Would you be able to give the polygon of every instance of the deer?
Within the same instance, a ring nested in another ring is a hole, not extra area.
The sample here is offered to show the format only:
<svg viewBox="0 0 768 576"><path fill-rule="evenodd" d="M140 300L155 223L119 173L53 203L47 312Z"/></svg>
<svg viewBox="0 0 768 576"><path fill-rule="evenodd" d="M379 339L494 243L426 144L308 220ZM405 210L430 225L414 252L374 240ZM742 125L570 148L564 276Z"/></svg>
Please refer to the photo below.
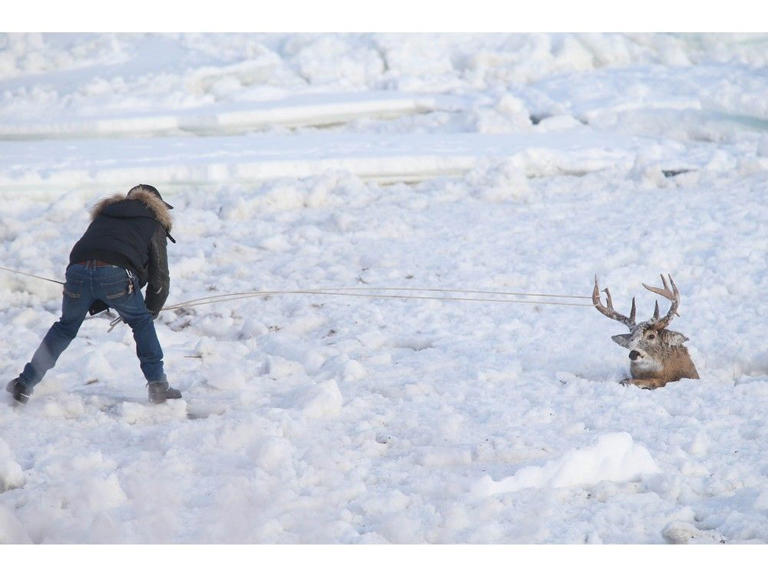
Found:
<svg viewBox="0 0 768 576"><path fill-rule="evenodd" d="M603 289L606 295L606 306L601 303L598 279L596 275L592 298L593 304L597 310L607 317L622 323L630 329L629 333L612 336L612 340L629 351L631 377L620 381L623 386L634 385L643 389L654 389L663 387L669 382L685 379L699 379L699 375L684 343L689 340L683 334L667 329L674 316L679 316L677 311L680 303L680 292L669 274L669 284L662 273L661 277L663 289L642 283L644 288L672 302L666 315L660 317L658 299L652 319L636 323L636 304L633 296L629 317L614 311L611 295L608 288Z"/></svg>

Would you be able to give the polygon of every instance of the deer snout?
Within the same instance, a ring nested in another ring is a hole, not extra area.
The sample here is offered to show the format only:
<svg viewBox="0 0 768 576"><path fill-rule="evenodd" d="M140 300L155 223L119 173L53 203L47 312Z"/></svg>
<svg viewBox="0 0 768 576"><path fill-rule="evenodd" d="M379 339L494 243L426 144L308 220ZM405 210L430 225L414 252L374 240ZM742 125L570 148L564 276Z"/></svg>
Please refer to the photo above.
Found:
<svg viewBox="0 0 768 576"><path fill-rule="evenodd" d="M630 360L636 360L641 357L641 353L636 350L632 350L631 352L630 350L629 356Z"/></svg>

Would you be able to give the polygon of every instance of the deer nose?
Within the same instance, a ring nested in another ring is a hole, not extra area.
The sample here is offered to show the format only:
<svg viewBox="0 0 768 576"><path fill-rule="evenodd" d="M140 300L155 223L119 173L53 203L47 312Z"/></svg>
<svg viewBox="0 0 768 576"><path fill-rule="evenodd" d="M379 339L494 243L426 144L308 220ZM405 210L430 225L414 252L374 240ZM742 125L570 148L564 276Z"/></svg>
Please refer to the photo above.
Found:
<svg viewBox="0 0 768 576"><path fill-rule="evenodd" d="M631 360L635 360L637 359L641 356L639 352L635 350L633 350L629 353L629 357Z"/></svg>

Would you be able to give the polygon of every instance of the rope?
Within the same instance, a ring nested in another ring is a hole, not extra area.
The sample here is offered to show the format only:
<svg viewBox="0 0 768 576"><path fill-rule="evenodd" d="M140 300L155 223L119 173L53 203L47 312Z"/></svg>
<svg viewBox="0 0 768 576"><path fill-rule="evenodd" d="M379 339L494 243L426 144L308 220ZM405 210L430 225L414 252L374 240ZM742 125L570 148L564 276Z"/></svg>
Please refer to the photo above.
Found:
<svg viewBox="0 0 768 576"><path fill-rule="evenodd" d="M523 304L571 306L571 307L592 307L592 304L569 302L533 300L517 300L501 298L483 298L407 295L374 293L370 294L363 294L358 291L367 290L390 291L399 290L408 291L474 293L497 295L512 294L524 296L528 294L471 290L426 289L411 288L407 289L383 288L347 288L345 289L318 289L267 291L259 291L225 294L191 300L164 307L161 311L168 311L218 303L242 300L252 298L279 295L317 295L328 296L361 297L373 299L429 300L434 301L508 303ZM118 317L110 322L109 332L122 322L122 318ZM558 298L590 299L586 296L574 296L557 295ZM538 294L539 297L547 297L548 295Z"/></svg>
<svg viewBox="0 0 768 576"><path fill-rule="evenodd" d="M435 296L392 294L380 293L397 291L478 294L521 296L556 298L590 299L592 297L584 296L552 295L542 294L453 289L399 288L385 288L373 287L367 288L353 287L351 288L326 288L271 291L257 291L225 294L195 299L179 303L163 308L164 311L215 303L259 297L278 295L316 295L358 297L378 299L403 299L445 301L514 303L592 307L592 304L569 302L478 297L454 296ZM374 293L362 293L367 290Z"/></svg>
<svg viewBox="0 0 768 576"><path fill-rule="evenodd" d="M555 294L498 291L470 289L425 288L401 287L392 288L386 287L359 287L330 288L317 290L350 291L367 291L371 290L380 291L419 292L454 293L481 294L507 296L538 297L549 298L578 299L584 299L591 300L591 296L582 296Z"/></svg>
<svg viewBox="0 0 768 576"><path fill-rule="evenodd" d="M445 292L475 294L527 296L583 299L592 299L588 296L550 295L544 294L533 294L517 292L502 292L486 290L464 290L405 288L371 288L355 287L353 288L290 290L268 291L257 291L225 294L189 300L165 307L161 310L167 311L225 302L237 301L252 298L279 295L309 295L357 297L376 299L424 300L437 301L468 302L504 303L582 307L592 307L592 304L573 302L511 299L507 298L484 298L453 296L428 296L418 295L384 294L380 293L388 291L427 292ZM110 331L121 322L122 318L116 318L110 322ZM375 291L380 292L365 294L361 291Z"/></svg>
<svg viewBox="0 0 768 576"><path fill-rule="evenodd" d="M3 270L12 273L26 276L46 281L59 284L64 286L64 282L36 275L23 272L0 266L0 270Z"/></svg>
<svg viewBox="0 0 768 576"><path fill-rule="evenodd" d="M516 304L547 305L578 307L592 307L592 303L567 302L562 300L591 300L591 296L503 291L467 289L425 288L401 287L340 287L334 288L299 289L293 290L270 290L229 293L193 299L164 307L162 311L168 311L218 303L235 301L253 298L281 295L306 295L387 299L460 302L510 303ZM1 270L63 285L64 282L0 266ZM118 317L110 322L110 331L123 320ZM465 296L447 296L443 294L462 294ZM538 298L538 300L526 299L521 301L520 297L529 298ZM437 295L426 295L422 293L439 294ZM541 298L552 299L557 300L541 300Z"/></svg>

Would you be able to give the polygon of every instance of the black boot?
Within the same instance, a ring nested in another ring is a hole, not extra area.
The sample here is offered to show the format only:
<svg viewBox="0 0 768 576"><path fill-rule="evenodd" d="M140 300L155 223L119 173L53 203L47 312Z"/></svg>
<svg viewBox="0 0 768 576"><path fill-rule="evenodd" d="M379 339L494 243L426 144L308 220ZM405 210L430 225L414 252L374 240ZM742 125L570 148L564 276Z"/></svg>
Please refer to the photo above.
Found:
<svg viewBox="0 0 768 576"><path fill-rule="evenodd" d="M15 378L7 384L6 389L8 392L12 394L14 400L19 404L26 404L31 395L31 391L28 391L26 387L20 378Z"/></svg>
<svg viewBox="0 0 768 576"><path fill-rule="evenodd" d="M149 401L155 404L163 403L168 399L180 399L182 396L179 391L169 386L168 382L163 380L164 381L153 381L147 383Z"/></svg>

